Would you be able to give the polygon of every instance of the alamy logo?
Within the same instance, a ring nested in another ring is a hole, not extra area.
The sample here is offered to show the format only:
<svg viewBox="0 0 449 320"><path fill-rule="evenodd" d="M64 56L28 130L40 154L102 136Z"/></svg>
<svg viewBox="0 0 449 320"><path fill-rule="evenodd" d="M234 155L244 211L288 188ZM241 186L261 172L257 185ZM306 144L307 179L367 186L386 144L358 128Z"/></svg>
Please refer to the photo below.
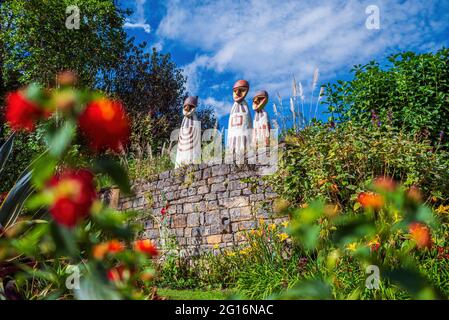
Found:
<svg viewBox="0 0 449 320"><path fill-rule="evenodd" d="M68 290L79 290L80 288L80 271L78 266L74 265L68 265L66 270L66 274L68 274L68 277L66 278L65 285Z"/></svg>
<svg viewBox="0 0 449 320"><path fill-rule="evenodd" d="M378 6L374 5L371 5L366 8L365 13L370 16L368 16L366 20L365 25L368 30L379 30L380 28L380 10Z"/></svg>
<svg viewBox="0 0 449 320"><path fill-rule="evenodd" d="M366 288L371 290L374 289L379 289L380 277L380 271L378 266L374 265L369 265L366 269L366 274L369 274L365 282Z"/></svg>
<svg viewBox="0 0 449 320"><path fill-rule="evenodd" d="M78 6L73 5L66 7L66 14L69 15L66 19L65 24L66 28L70 30L74 29L79 30L80 28L80 10Z"/></svg>

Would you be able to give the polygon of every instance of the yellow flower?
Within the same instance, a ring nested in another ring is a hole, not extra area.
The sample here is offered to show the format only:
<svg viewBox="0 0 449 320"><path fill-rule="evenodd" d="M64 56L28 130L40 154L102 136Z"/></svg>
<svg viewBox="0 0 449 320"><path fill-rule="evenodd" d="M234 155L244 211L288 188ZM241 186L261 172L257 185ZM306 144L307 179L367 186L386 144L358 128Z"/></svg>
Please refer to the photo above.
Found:
<svg viewBox="0 0 449 320"><path fill-rule="evenodd" d="M221 247L217 244L216 244L212 247L215 249L219 249Z"/></svg>
<svg viewBox="0 0 449 320"><path fill-rule="evenodd" d="M440 214L440 215L444 214L448 214L449 212L449 206L445 206L441 205L436 209L436 213Z"/></svg>
<svg viewBox="0 0 449 320"><path fill-rule="evenodd" d="M282 234L278 234L278 236L281 242L282 242L289 238L288 234L286 233L280 233Z"/></svg>
<svg viewBox="0 0 449 320"><path fill-rule="evenodd" d="M280 224L285 228L287 228L289 225L289 221L285 221Z"/></svg>
<svg viewBox="0 0 449 320"><path fill-rule="evenodd" d="M352 243L348 245L347 246L346 248L348 248L346 249L353 252L357 250L357 243L353 242L355 243Z"/></svg>
<svg viewBox="0 0 449 320"><path fill-rule="evenodd" d="M225 252L227 256L232 257L233 257L237 254L233 251L227 250Z"/></svg>
<svg viewBox="0 0 449 320"><path fill-rule="evenodd" d="M379 235L378 236L377 234L375 238L368 242L368 246L371 246L369 247L380 244L380 240Z"/></svg>
<svg viewBox="0 0 449 320"><path fill-rule="evenodd" d="M260 220L259 218L259 223L260 225L264 225L265 223L264 219L262 217Z"/></svg>
<svg viewBox="0 0 449 320"><path fill-rule="evenodd" d="M272 223L274 224L270 224L268 228L269 230L274 231L276 230L276 224Z"/></svg>
<svg viewBox="0 0 449 320"><path fill-rule="evenodd" d="M402 217L399 211L398 210L394 210L393 213L393 221L394 219L393 223L397 223L397 222L401 221Z"/></svg>

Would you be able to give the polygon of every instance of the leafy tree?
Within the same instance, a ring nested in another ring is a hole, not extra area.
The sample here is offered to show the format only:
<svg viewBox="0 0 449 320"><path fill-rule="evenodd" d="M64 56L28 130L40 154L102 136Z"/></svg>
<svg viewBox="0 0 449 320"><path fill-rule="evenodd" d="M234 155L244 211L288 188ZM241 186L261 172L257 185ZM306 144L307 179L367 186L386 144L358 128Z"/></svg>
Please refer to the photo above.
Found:
<svg viewBox="0 0 449 320"><path fill-rule="evenodd" d="M149 142L155 150L161 147L169 139L171 131L179 127L182 120L182 104L187 95L185 91L185 78L182 73L172 61L170 54L161 54L154 47L151 52L144 52L148 44L142 43L137 46L133 44L134 39L130 39L127 44L127 50L123 52L119 63L113 73L106 77L102 85L104 90L116 96L123 101L133 119L133 141L135 146L144 149ZM198 115L204 129L213 127L215 120L211 108L205 107L198 110Z"/></svg>
<svg viewBox="0 0 449 320"><path fill-rule="evenodd" d="M3 115L3 106L6 93L31 82L36 82L51 88L55 82L55 75L62 70L72 70L78 74L78 86L101 89L123 101L133 121L132 140L144 149L149 142L155 151L168 139L172 130L179 126L182 117L181 106L186 95L185 88L185 79L168 54L162 54L155 51L145 52L146 44L134 45L134 39L128 39L123 27L124 20L129 11L123 11L111 0L12 0L0 2L0 143L6 136ZM28 159L44 145L40 135L25 136L16 137L16 145L12 159L15 165L10 175L11 179L0 182L0 189L6 189L11 186L12 180L28 163L23 159ZM68 16L65 9L70 5L77 5L80 10L80 29L68 29L65 24ZM214 121L212 114L206 110L201 114L205 124L211 125Z"/></svg>
<svg viewBox="0 0 449 320"><path fill-rule="evenodd" d="M126 34L122 28L126 12L121 10L110 0L14 0L4 2L0 8L1 40L3 44L3 79L7 85L12 80L10 76L18 74L20 83L24 84L34 81L47 86L53 84L57 73L62 70L70 69L78 73L80 84L88 86L92 86L96 83L96 79L103 74L110 72L118 60L118 55L124 49ZM65 10L71 5L77 5L80 10L80 29L70 29L65 26L68 15Z"/></svg>
<svg viewBox="0 0 449 320"><path fill-rule="evenodd" d="M354 79L350 81L338 81L338 83L327 86L327 103L329 107L329 111L336 120L345 121L349 119L364 124L385 122L395 127L426 136L435 141L440 140L441 136L449 134L449 77L449 49L444 48L434 53L417 54L412 52L401 53L392 55L388 58L390 64L384 68L377 62L373 61L365 65L358 65L353 68Z"/></svg>

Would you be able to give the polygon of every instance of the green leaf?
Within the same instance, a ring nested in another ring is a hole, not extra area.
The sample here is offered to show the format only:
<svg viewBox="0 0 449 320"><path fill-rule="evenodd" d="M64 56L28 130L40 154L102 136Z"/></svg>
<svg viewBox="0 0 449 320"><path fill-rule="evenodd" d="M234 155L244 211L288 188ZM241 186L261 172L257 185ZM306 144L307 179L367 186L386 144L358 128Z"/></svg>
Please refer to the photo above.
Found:
<svg viewBox="0 0 449 320"><path fill-rule="evenodd" d="M51 155L57 158L61 157L66 149L67 149L73 138L76 130L76 125L74 121L68 120L61 127L52 129L47 136L47 143L49 147L50 156Z"/></svg>
<svg viewBox="0 0 449 320"><path fill-rule="evenodd" d="M0 173L2 172L6 163L9 158L10 154L11 154L14 142L15 134L13 133L14 134L10 135L6 142L0 147Z"/></svg>
<svg viewBox="0 0 449 320"><path fill-rule="evenodd" d="M38 224L34 227L22 237L19 239L15 239L10 244L23 254L31 256L35 256L40 251L38 244L40 240L43 236L47 234L48 227L48 223L43 221L38 222L32 222Z"/></svg>
<svg viewBox="0 0 449 320"><path fill-rule="evenodd" d="M34 191L34 189L31 183L31 179L32 173L28 172L21 177L9 192L0 209L0 224L5 228L13 224L17 219L27 199Z"/></svg>
<svg viewBox="0 0 449 320"><path fill-rule="evenodd" d="M69 256L77 260L79 252L75 236L74 231L63 226L59 226L53 221L50 225L50 230L51 234L56 246L56 253L62 256Z"/></svg>
<svg viewBox="0 0 449 320"><path fill-rule="evenodd" d="M436 299L441 299L441 295L438 291L430 285L427 279L420 273L416 270L411 269L407 268L401 268L392 271L388 271L383 273L383 277L389 280L398 284L403 288L415 299L423 300Z"/></svg>
<svg viewBox="0 0 449 320"><path fill-rule="evenodd" d="M332 290L328 283L320 279L313 279L309 280L305 280L300 282L293 288L289 290L281 296L281 299L298 299L325 300L329 300L333 299Z"/></svg>
<svg viewBox="0 0 449 320"><path fill-rule="evenodd" d="M127 172L118 162L108 157L104 157L97 160L94 165L94 172L108 175L119 188L121 191L127 195L131 195L131 188Z"/></svg>
<svg viewBox="0 0 449 320"><path fill-rule="evenodd" d="M53 174L56 168L58 161L55 157L48 153L46 153L36 160L33 165L33 170L32 181L34 185L38 188L42 188L45 183Z"/></svg>
<svg viewBox="0 0 449 320"><path fill-rule="evenodd" d="M336 219L335 223L337 230L333 233L332 238L332 242L340 244L338 245L344 246L350 243L356 242L364 238L370 238L376 234L376 230L375 225L373 220L365 215L358 215L354 216L343 216Z"/></svg>

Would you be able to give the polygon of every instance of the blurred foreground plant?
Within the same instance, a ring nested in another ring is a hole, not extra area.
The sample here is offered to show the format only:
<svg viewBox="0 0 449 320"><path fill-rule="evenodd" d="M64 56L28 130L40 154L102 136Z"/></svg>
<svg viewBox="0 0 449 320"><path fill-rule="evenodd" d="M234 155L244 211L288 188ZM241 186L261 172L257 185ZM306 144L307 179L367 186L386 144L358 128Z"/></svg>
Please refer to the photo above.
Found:
<svg viewBox="0 0 449 320"><path fill-rule="evenodd" d="M397 185L387 177L375 180L371 191L361 193L358 198L358 207L363 208L363 212L352 211L345 214L336 212L322 201L316 201L305 208L296 210L293 215L293 219L288 231L299 245L307 252L316 256L317 261L321 261L321 272L313 277L299 281L295 287L280 295L284 299L329 299L392 298L437 299L447 297L449 290L445 281L432 278L432 273L422 269L423 261L437 260L437 251L434 247L434 242L438 240L433 235L442 234L439 220L429 207L422 204L421 193L415 188L407 189ZM341 280L348 277L355 281L350 292L343 290ZM374 269L379 270L379 277L369 277ZM351 273L361 275L356 279Z"/></svg>
<svg viewBox="0 0 449 320"><path fill-rule="evenodd" d="M47 151L32 162L27 171L23 173L16 184L0 203L0 222L2 226L0 238L0 297L7 299L57 299L62 298L93 299L138 299L152 297L153 293L146 290L144 284L152 280L155 274L151 259L159 255L157 250L149 240L134 240L140 226L133 222L134 212L117 212L105 206L101 201L97 192L98 176L108 176L126 195L131 193L128 176L117 160L116 154L124 151L129 139L129 120L120 102L105 97L102 93L72 88L75 77L70 72L59 75L59 87L54 89L45 89L35 84L7 96L6 118L11 128L16 131L32 132L40 121L44 121ZM86 151L89 159L87 167L74 151L76 139L85 138L92 151ZM0 173L7 163L8 158L13 149L14 133L0 149ZM19 216L25 206L26 214Z"/></svg>

